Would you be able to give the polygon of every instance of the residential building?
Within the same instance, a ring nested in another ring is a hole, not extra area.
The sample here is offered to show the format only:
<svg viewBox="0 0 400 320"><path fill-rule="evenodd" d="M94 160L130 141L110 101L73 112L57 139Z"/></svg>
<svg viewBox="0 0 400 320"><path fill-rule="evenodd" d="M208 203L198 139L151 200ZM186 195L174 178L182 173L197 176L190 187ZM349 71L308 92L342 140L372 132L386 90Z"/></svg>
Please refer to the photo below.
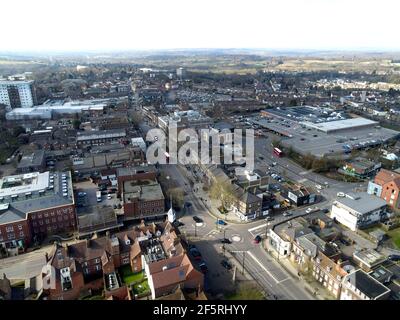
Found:
<svg viewBox="0 0 400 320"><path fill-rule="evenodd" d="M368 187L368 193L376 196L381 198L386 201L389 206L394 209L399 209L399 205L400 205L399 201L400 183L400 173L398 173L384 169L381 169L375 177L374 180L369 182Z"/></svg>
<svg viewBox="0 0 400 320"><path fill-rule="evenodd" d="M312 274L315 279L333 295L336 299L340 299L342 285L344 277L348 274L345 268L349 263L336 258L331 258L319 251L317 255L313 261Z"/></svg>
<svg viewBox="0 0 400 320"><path fill-rule="evenodd" d="M33 81L29 81L19 80L15 81L5 80L0 80L0 104L5 104L8 110L16 108L29 108L33 107L36 103L36 97L35 90L33 86Z"/></svg>
<svg viewBox="0 0 400 320"><path fill-rule="evenodd" d="M385 300L389 298L390 294L390 289L385 286L378 281L373 277L364 271L360 269L355 271L354 271L344 277L342 287L340 298L342 300Z"/></svg>
<svg viewBox="0 0 400 320"><path fill-rule="evenodd" d="M260 216L261 216L262 201L262 197L257 196L250 192L243 189L236 185L233 185L234 189L234 200L232 205L234 213L240 217L243 221L253 220Z"/></svg>
<svg viewBox="0 0 400 320"><path fill-rule="evenodd" d="M386 202L382 199L364 192L359 193L351 193L342 198L337 198L333 203L330 216L331 218L348 227L353 231L367 227L382 220L387 215L386 208Z"/></svg>

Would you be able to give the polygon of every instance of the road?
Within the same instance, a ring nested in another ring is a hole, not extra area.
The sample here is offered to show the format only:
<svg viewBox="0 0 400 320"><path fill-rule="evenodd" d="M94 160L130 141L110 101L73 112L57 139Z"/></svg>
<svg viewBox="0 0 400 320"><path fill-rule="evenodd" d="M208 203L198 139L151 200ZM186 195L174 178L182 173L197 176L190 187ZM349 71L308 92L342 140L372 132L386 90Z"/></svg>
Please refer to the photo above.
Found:
<svg viewBox="0 0 400 320"><path fill-rule="evenodd" d="M260 244L257 245L252 242L255 235L265 233L267 226L265 220L260 220L245 224L230 224L224 227L217 227L216 219L211 216L205 204L197 196L190 186L190 179L194 179L190 172L188 172L184 166L174 165L164 165L161 168L166 174L174 178L186 193L185 201L192 203L191 210L189 210L179 219L185 225L179 229L186 236L202 243L203 248L207 243L215 249L222 259L223 249L220 241L224 236L224 229L226 238L230 239L233 243L225 245L226 250L236 256L238 261L242 262L244 253L245 263L244 263L246 271L263 287L265 291L271 295L275 295L278 299L287 300L297 299L302 300L315 299L312 295L305 290L303 285L299 281L292 278L292 276L263 249ZM195 215L200 217L204 220L202 224L196 225L192 218ZM214 260L215 256L202 255L207 264ZM287 218L280 216L275 219L274 223L280 222ZM303 213L303 210L293 211L293 216L299 215Z"/></svg>

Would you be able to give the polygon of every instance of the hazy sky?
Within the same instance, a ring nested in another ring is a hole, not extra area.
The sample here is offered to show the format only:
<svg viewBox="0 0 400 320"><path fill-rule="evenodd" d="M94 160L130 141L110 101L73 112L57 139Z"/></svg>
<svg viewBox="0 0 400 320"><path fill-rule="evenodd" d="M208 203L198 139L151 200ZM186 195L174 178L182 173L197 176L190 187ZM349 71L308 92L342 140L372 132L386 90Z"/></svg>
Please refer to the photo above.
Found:
<svg viewBox="0 0 400 320"><path fill-rule="evenodd" d="M400 1L394 0L260 0L125 0L24 0L10 1L1 1L1 23L0 50L106 50L139 49L196 48L261 48L286 49L400 49L400 27L399 23Z"/></svg>

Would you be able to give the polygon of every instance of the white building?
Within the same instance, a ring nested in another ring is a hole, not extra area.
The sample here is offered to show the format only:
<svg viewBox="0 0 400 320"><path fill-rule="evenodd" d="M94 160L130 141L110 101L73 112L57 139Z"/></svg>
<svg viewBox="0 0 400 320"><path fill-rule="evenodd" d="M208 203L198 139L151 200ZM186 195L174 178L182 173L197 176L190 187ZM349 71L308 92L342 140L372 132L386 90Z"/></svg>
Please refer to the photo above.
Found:
<svg viewBox="0 0 400 320"><path fill-rule="evenodd" d="M333 203L331 213L331 218L336 220L340 223L355 231L358 229L366 227L374 223L381 221L382 217L386 215L386 202L382 199L364 192L360 193L354 193L348 194L343 198L339 198Z"/></svg>
<svg viewBox="0 0 400 320"><path fill-rule="evenodd" d="M29 108L34 106L36 100L33 87L33 81L20 81L0 80L0 104L5 104L8 110L16 108Z"/></svg>

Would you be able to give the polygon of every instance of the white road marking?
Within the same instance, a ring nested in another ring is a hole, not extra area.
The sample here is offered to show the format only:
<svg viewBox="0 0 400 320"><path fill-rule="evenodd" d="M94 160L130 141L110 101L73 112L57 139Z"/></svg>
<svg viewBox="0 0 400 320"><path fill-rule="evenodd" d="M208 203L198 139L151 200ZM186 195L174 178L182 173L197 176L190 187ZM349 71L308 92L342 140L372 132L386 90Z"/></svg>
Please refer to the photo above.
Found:
<svg viewBox="0 0 400 320"><path fill-rule="evenodd" d="M250 232L251 234L251 232L260 228L263 228L267 226L267 224L263 224L249 229L247 230Z"/></svg>
<svg viewBox="0 0 400 320"><path fill-rule="evenodd" d="M271 272L263 266L263 265L252 253L248 251L249 252L247 252L250 257L267 273L276 283L280 283L279 282Z"/></svg>
<svg viewBox="0 0 400 320"><path fill-rule="evenodd" d="M301 179L297 182L302 183L306 182L309 180L305 178L303 179Z"/></svg>

